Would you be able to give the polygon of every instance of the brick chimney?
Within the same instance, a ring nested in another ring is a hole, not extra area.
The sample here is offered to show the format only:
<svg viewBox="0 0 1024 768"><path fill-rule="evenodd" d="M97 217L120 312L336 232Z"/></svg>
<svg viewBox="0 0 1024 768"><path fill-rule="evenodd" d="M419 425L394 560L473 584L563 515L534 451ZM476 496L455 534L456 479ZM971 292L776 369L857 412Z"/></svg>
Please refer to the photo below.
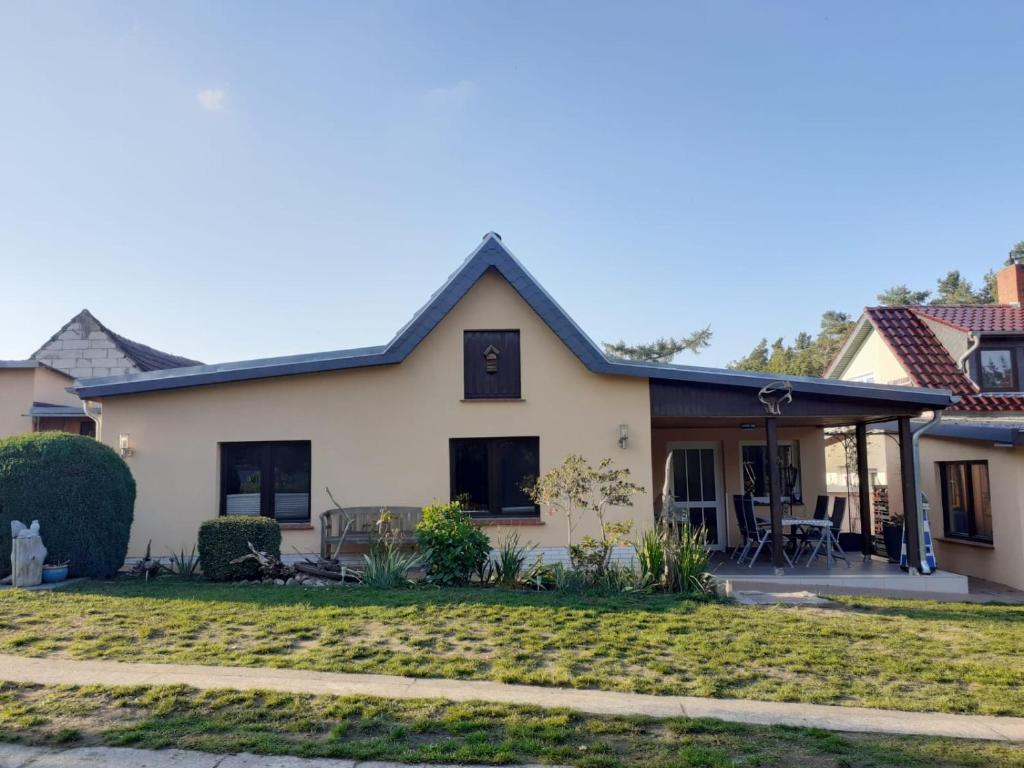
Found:
<svg viewBox="0 0 1024 768"><path fill-rule="evenodd" d="M1020 306L1024 303L1024 265L1014 264L1002 269L997 275L997 300L999 304L1004 304Z"/></svg>

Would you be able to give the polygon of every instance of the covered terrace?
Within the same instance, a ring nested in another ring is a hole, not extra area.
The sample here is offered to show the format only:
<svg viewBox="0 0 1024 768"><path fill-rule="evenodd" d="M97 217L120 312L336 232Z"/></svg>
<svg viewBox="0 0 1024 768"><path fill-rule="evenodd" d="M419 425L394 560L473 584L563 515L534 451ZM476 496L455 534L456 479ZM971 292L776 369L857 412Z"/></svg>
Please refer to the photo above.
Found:
<svg viewBox="0 0 1024 768"><path fill-rule="evenodd" d="M689 513L690 520L707 526L709 545L722 551L737 546L741 536L733 510L733 496L749 496L766 509L771 529L771 563L774 575L805 572L801 565L790 565L786 559L783 514L808 518L818 497L826 494L824 429L851 426L855 436L859 484L851 513L859 515L860 549L864 561L871 561L874 550L871 522L871 491L867 455L867 426L879 422L896 422L900 446L900 480L904 498L917 499L916 514L906 515L907 551L910 574L928 574L932 570L925 559L916 435L929 428L956 399L949 391L792 377L767 382L765 374L690 368L683 379L675 365L650 380L652 456L655 489L664 489L672 496L673 508ZM910 420L930 414L932 421L914 431ZM659 511L664 505L663 493L655 503Z"/></svg>

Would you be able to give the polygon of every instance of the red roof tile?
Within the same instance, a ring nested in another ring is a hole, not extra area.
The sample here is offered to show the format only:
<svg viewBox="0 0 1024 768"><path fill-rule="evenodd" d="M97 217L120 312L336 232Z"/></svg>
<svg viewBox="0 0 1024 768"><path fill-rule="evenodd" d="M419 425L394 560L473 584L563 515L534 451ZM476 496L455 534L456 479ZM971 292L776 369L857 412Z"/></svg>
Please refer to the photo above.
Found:
<svg viewBox="0 0 1024 768"><path fill-rule="evenodd" d="M957 367L951 356L932 331L915 313L913 308L903 307L866 308L867 316L884 341L897 357L916 386L948 389L959 395L976 393L975 389L968 378Z"/></svg>
<svg viewBox="0 0 1024 768"><path fill-rule="evenodd" d="M906 370L913 383L918 386L948 389L963 399L948 410L978 412L1024 411L1024 397L1017 395L979 394L972 380L958 368L953 358L920 316L926 316L966 330L1024 330L1024 312L1020 308L994 305L977 307L955 306L929 307L889 307L867 308L865 312L870 322ZM1013 322L1020 323L1019 328L1005 325ZM1003 323L1003 327L995 327L996 322ZM1004 312L976 310L1009 310Z"/></svg>
<svg viewBox="0 0 1024 768"><path fill-rule="evenodd" d="M990 394L982 395L976 394L963 397L960 403L953 406L947 410L963 412L991 412L1024 411L1024 397L1017 395L1000 395Z"/></svg>
<svg viewBox="0 0 1024 768"><path fill-rule="evenodd" d="M1024 307L992 304L994 305L934 305L910 307L911 311L966 331L990 332L995 331L1016 331L1024 333Z"/></svg>

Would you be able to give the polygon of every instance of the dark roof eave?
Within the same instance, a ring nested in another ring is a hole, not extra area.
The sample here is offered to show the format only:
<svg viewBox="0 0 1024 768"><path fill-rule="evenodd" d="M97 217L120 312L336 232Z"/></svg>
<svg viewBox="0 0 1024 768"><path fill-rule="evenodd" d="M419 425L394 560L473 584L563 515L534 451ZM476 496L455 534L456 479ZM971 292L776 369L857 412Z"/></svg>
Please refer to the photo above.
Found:
<svg viewBox="0 0 1024 768"><path fill-rule="evenodd" d="M930 409L943 409L955 404L960 398L948 390L892 385L882 385L830 379L765 374L751 372L691 367L666 367L656 366L627 373L627 375L641 375L654 379L674 380L722 386L739 386L759 389L773 382L784 381L792 384L794 392L827 396L903 403Z"/></svg>

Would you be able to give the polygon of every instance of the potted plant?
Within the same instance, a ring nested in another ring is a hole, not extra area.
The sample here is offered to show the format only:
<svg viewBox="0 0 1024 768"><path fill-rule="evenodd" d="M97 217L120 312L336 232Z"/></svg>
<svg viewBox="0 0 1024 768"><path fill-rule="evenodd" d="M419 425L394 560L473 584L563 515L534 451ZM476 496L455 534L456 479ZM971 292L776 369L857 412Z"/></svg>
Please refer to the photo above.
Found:
<svg viewBox="0 0 1024 768"><path fill-rule="evenodd" d="M56 583L64 581L68 577L69 571L69 561L65 560L61 562L44 564L42 572L42 579L43 583Z"/></svg>
<svg viewBox="0 0 1024 768"><path fill-rule="evenodd" d="M889 518L882 526L882 532L887 556L890 562L898 563L900 560L902 545L902 539L903 519L902 515L898 515L892 514Z"/></svg>

